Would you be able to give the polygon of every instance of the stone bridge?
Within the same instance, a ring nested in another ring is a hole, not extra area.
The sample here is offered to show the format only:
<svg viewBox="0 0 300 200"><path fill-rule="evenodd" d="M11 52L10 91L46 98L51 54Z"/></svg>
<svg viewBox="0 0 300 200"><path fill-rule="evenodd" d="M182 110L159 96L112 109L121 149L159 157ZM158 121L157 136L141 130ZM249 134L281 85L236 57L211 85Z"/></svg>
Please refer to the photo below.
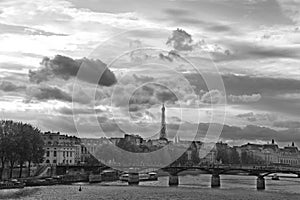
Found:
<svg viewBox="0 0 300 200"><path fill-rule="evenodd" d="M192 170L190 169L205 171L210 174L212 174L211 181L211 187L220 187L221 183L220 179L220 175L231 172L245 172L249 174L249 175L253 175L257 176L257 190L261 190L265 189L265 176L272 174L278 173L293 174L297 175L300 179L300 167L278 166L272 166L274 165L267 166L259 165L261 166L255 165L209 165L205 166L168 166L161 169L169 173L169 184L170 186L174 185L175 186L179 184L178 174L186 170Z"/></svg>
<svg viewBox="0 0 300 200"><path fill-rule="evenodd" d="M75 165L61 165L57 167L57 171L62 173L57 173L60 174L64 173L70 169L81 169L93 171L97 170L102 171L106 169L117 169L120 171L129 171L129 176L135 177L135 181L130 181L135 184L138 184L138 180L136 178L136 174L140 172L149 172L161 170L169 173L169 186L175 186L179 185L179 180L178 173L188 170L200 170L212 174L211 179L211 187L215 188L221 186L220 175L223 174L233 172L245 172L251 175L257 176L257 190L265 190L265 176L276 173L295 174L300 178L300 167L285 166L265 165L202 165L180 166L165 166L167 167L159 166L123 166L116 165L110 166L101 165L97 166ZM135 169L133 173L132 169Z"/></svg>

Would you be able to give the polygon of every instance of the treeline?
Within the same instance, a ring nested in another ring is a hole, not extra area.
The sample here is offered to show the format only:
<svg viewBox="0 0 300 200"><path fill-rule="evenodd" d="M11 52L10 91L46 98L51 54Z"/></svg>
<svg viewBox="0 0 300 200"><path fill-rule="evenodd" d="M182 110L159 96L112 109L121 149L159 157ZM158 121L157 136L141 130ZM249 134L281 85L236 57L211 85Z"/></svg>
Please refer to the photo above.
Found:
<svg viewBox="0 0 300 200"><path fill-rule="evenodd" d="M2 179L3 171L7 163L10 169L9 177L12 178L14 166L17 164L20 166L19 177L23 176L22 175L22 171L24 167L25 163L27 163L28 169L28 177L30 174L30 167L32 163L37 164L42 162L44 157L44 144L41 132L38 128L36 128L29 124L20 122L16 122L8 120L0 120L0 160L1 164L0 173L0 180Z"/></svg>
<svg viewBox="0 0 300 200"><path fill-rule="evenodd" d="M225 147L219 147L217 143L216 154L216 161L220 162L224 164L243 164L239 154L235 148Z"/></svg>
<svg viewBox="0 0 300 200"><path fill-rule="evenodd" d="M249 152L245 151L242 151L240 155L235 148L227 147L228 148L221 147L217 145L217 149L216 160L224 164L265 164L265 160L264 162L260 157L256 156L255 156Z"/></svg>

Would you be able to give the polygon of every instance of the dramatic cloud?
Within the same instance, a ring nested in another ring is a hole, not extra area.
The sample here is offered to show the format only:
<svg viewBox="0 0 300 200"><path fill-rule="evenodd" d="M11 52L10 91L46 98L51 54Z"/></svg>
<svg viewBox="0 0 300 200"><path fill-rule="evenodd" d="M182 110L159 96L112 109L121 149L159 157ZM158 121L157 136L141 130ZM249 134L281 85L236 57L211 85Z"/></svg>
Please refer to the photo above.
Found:
<svg viewBox="0 0 300 200"><path fill-rule="evenodd" d="M159 54L159 58L163 60L166 60L170 62L173 62L174 59L182 57L176 52L177 51L172 50L166 55L165 55L162 53Z"/></svg>
<svg viewBox="0 0 300 200"><path fill-rule="evenodd" d="M256 102L260 100L261 99L261 95L259 94L254 94L250 95L242 95L238 96L234 95L229 95L228 99L232 102L235 103L247 103Z"/></svg>
<svg viewBox="0 0 300 200"><path fill-rule="evenodd" d="M282 141L299 140L300 74L300 37L299 2L295 0L277 0L260 1L256 0L238 1L231 0L221 1L199 1L191 0L157 1L153 10L153 0L129 0L129 4L123 0L101 0L101 5L93 0L61 0L1 0L0 5L0 80L0 108L5 118L32 122L44 129L48 129L73 133L77 132L72 114L74 110L75 117L82 117L80 124L84 125L83 132L98 136L97 124L90 121L95 110L90 105L103 106L105 111L97 113L98 121L103 124L103 129L112 135L117 132L123 137L123 130L116 128L118 123L128 127L128 121L122 121L129 109L131 117L143 122L148 120L149 124L160 127L159 118L160 104L165 101L169 118L174 117L168 123L168 134L173 135L179 122L184 124L184 137L188 138L197 124L184 123L185 120L193 123L197 113L193 111L186 119L177 119L180 104L189 108L199 104L205 108L201 120L206 121L212 112L207 104L215 104L222 103L226 96L229 103L226 107L226 123L239 126L251 123L271 127L276 127L277 131L261 127L250 127L242 128L225 126L222 138L230 140L269 140L273 138ZM221 76L226 90L223 94L217 81L211 81L208 87L202 77L215 79ZM202 74L189 74L193 71L183 61L184 57L191 61ZM191 86L191 90L175 75L168 69L175 69L177 74L186 77ZM108 64L110 59L128 51L127 57L121 57L111 68ZM156 51L152 54L141 47L149 47L172 50L168 52ZM72 83L75 79L79 80L80 88L72 93ZM212 68L211 57L221 73L211 74ZM101 60L82 58L91 52ZM166 68L152 65L141 65L146 62L165 64ZM55 55L60 54L54 57L44 58L39 68L35 68L45 55ZM127 132L154 134L129 128ZM166 86L165 88L146 84L150 82L159 83ZM94 86L102 86L97 89L95 99L93 93ZM113 114L116 114L116 122L111 122ZM76 107L72 110L72 96ZM199 129L204 130L208 126L204 125ZM109 38L111 42L102 42ZM104 44L97 49L99 43ZM132 30L137 27L142 30Z"/></svg>
<svg viewBox="0 0 300 200"><path fill-rule="evenodd" d="M166 103L170 103L174 104L178 99L174 93L172 91L165 87L158 84L149 84L140 88L134 92L130 98L129 103L129 107L130 111L136 111L145 108L149 108L154 105L156 104L160 104L164 102Z"/></svg>
<svg viewBox="0 0 300 200"><path fill-rule="evenodd" d="M24 86L19 85L15 85L14 83L7 81L4 81L0 82L0 90L5 91L3 92L8 92L21 91L26 89L26 87Z"/></svg>
<svg viewBox="0 0 300 200"><path fill-rule="evenodd" d="M289 128L291 129L300 128L300 122L298 121L277 121L272 124L276 127L283 128Z"/></svg>
<svg viewBox="0 0 300 200"><path fill-rule="evenodd" d="M221 75L227 94L231 94L236 96L245 95L245 94L250 96L253 94L261 94L262 96L266 93L271 94L276 94L281 93L279 94L290 93L300 91L300 80L284 78L259 77L253 76L243 76L231 74L224 74ZM200 76L197 74L185 74L185 76L191 84L195 86L199 90L205 90L206 84L202 76ZM218 75L210 74L206 75L213 78L211 79L215 79ZM217 88L217 86L212 85L213 88Z"/></svg>
<svg viewBox="0 0 300 200"><path fill-rule="evenodd" d="M164 91L158 91L156 94L157 99L162 102L171 102L173 103L177 101L178 100L174 93L170 92L172 91L166 90L162 90Z"/></svg>
<svg viewBox="0 0 300 200"><path fill-rule="evenodd" d="M33 98L39 100L45 101L50 100L59 100L63 101L70 102L72 101L72 97L68 94L60 89L56 87L42 86L44 87L28 87L27 89L28 101L29 101Z"/></svg>
<svg viewBox="0 0 300 200"><path fill-rule="evenodd" d="M192 36L185 31L181 29L177 29L172 32L172 36L169 37L166 43L167 45L171 45L175 50L182 51L192 51L193 49L193 41Z"/></svg>
<svg viewBox="0 0 300 200"><path fill-rule="evenodd" d="M97 85L106 86L110 86L116 83L116 78L113 72L110 71L104 63L99 60L90 60L85 58L81 59L75 60L71 58L59 55L57 55L53 60L47 57L42 60L41 64L41 68L36 71L29 71L29 77L31 82L39 83L44 81L48 81L54 78L58 78L66 80L76 77L81 67L83 68L82 75L77 77L81 80L91 83L95 83L95 79L99 80Z"/></svg>

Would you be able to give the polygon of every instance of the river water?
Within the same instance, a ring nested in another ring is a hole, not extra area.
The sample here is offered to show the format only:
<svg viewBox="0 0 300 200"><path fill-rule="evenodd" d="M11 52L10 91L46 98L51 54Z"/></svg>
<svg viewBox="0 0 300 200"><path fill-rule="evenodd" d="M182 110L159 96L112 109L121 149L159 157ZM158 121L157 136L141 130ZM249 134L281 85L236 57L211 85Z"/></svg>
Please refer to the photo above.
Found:
<svg viewBox="0 0 300 200"><path fill-rule="evenodd" d="M221 175L221 188L217 189L210 189L210 175L204 174L190 177L190 175L180 177L180 185L177 187L168 187L168 177L160 177L158 181L154 182L141 182L139 186L129 186L125 183L118 182L94 184L80 183L72 185L66 185L48 186L27 188L19 190L0 191L0 199L13 199L36 200L90 200L94 199L101 200L145 200L162 200L166 199L171 200L191 200L196 199L215 200L227 200L236 199L245 200L256 199L271 200L300 199L300 179L296 178L280 178L280 181L271 180L268 176L266 179L266 191L256 191L256 177L248 176ZM78 191L80 184L82 188L82 191Z"/></svg>

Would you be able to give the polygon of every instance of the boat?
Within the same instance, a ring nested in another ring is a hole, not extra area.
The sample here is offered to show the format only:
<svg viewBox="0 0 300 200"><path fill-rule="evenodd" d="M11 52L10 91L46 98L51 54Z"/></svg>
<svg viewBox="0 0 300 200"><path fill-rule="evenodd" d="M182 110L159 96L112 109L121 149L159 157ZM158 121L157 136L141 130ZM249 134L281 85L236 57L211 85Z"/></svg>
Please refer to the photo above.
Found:
<svg viewBox="0 0 300 200"><path fill-rule="evenodd" d="M139 174L139 181L154 181L158 180L157 173L153 172L149 172L151 173L143 173ZM118 178L122 181L124 181L128 182L129 178L129 174L127 173L123 174Z"/></svg>
<svg viewBox="0 0 300 200"><path fill-rule="evenodd" d="M127 174L122 174L119 178L119 180L124 181L128 181L129 177L129 174L125 173Z"/></svg>
<svg viewBox="0 0 300 200"><path fill-rule="evenodd" d="M100 173L101 182L102 181L115 181L119 180L118 172L114 170L104 170L104 171Z"/></svg>
<svg viewBox="0 0 300 200"><path fill-rule="evenodd" d="M275 174L272 176L272 180L280 180L278 175L276 174Z"/></svg>
<svg viewBox="0 0 300 200"><path fill-rule="evenodd" d="M0 182L0 189L15 189L24 188L25 186L25 184L15 179L12 179L14 180Z"/></svg>
<svg viewBox="0 0 300 200"><path fill-rule="evenodd" d="M156 172L152 172L148 173L149 175L149 179L152 180L158 180L158 177Z"/></svg>
<svg viewBox="0 0 300 200"><path fill-rule="evenodd" d="M89 183L98 183L102 181L101 176L101 174L90 174L89 177Z"/></svg>
<svg viewBox="0 0 300 200"><path fill-rule="evenodd" d="M144 181L149 180L149 174L143 173L141 174L139 174L139 181Z"/></svg>

